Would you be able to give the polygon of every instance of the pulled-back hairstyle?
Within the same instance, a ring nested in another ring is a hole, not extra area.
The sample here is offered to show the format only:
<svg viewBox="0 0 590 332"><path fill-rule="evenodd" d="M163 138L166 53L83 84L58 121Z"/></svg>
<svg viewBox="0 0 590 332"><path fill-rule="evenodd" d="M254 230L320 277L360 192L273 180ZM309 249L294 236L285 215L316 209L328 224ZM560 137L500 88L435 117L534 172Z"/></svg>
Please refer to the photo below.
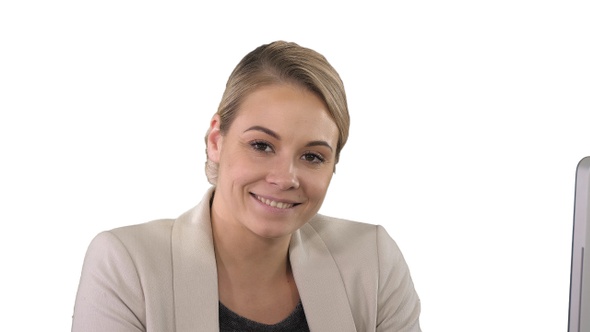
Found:
<svg viewBox="0 0 590 332"><path fill-rule="evenodd" d="M335 69L330 65L324 56L311 49L302 47L295 43L282 41L276 41L271 43L260 46L245 56L234 69L229 78L217 112L220 117L220 134L225 134L233 122L245 97L260 87L276 84L294 84L305 88L314 93L325 102L329 114L337 126L339 134L336 150L336 163L338 162L340 153L348 138L350 121L345 91L343 83ZM211 184L216 184L218 165L208 159L206 165L206 173L208 180ZM205 140L207 141L208 131Z"/></svg>

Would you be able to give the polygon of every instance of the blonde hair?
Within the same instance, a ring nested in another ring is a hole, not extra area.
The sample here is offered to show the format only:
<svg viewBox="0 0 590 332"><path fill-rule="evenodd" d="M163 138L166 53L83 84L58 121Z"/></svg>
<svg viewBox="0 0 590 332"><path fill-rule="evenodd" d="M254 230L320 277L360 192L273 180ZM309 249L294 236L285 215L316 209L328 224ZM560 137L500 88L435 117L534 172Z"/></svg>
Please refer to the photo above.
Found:
<svg viewBox="0 0 590 332"><path fill-rule="evenodd" d="M340 153L348 138L350 121L344 85L338 73L328 62L324 56L311 49L300 46L294 42L276 41L258 47L246 55L233 70L227 82L217 113L220 117L220 134L225 134L235 118L243 99L255 90L261 87L280 83L294 84L304 87L317 95L326 103L329 114L337 126L339 134L336 150L336 163L338 162ZM216 183L218 165L207 158L206 169L207 180L212 184ZM207 142L208 130L205 140Z"/></svg>

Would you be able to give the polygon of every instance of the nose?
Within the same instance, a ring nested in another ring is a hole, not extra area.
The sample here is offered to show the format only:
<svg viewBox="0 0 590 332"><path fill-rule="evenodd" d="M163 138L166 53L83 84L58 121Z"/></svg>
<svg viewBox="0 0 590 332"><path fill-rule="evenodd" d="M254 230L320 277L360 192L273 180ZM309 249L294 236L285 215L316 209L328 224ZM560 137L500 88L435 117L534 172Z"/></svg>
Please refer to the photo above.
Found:
<svg viewBox="0 0 590 332"><path fill-rule="evenodd" d="M268 182L276 186L281 190L298 189L300 184L295 164L292 160L284 159L277 158L276 162L272 164L266 178L267 182Z"/></svg>

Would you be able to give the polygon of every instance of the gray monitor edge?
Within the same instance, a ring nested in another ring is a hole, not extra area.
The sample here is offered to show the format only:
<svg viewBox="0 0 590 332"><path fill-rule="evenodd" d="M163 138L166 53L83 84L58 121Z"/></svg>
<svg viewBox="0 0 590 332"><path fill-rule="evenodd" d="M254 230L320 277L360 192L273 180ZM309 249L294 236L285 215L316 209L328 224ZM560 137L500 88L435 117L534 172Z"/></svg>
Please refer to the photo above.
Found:
<svg viewBox="0 0 590 332"><path fill-rule="evenodd" d="M581 159L576 168L574 210L573 231L571 255L570 285L569 304L568 332L590 332L590 156Z"/></svg>

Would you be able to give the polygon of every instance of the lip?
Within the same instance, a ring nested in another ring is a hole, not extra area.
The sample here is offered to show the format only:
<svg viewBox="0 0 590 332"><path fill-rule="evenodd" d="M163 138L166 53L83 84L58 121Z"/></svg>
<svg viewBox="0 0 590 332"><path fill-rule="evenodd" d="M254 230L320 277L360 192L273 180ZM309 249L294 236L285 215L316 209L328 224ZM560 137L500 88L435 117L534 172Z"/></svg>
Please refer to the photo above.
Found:
<svg viewBox="0 0 590 332"><path fill-rule="evenodd" d="M280 199L275 197L260 195L254 193L250 193L251 197L259 203L265 207L275 210L282 211L287 211L301 204L301 203L292 200L286 199Z"/></svg>

